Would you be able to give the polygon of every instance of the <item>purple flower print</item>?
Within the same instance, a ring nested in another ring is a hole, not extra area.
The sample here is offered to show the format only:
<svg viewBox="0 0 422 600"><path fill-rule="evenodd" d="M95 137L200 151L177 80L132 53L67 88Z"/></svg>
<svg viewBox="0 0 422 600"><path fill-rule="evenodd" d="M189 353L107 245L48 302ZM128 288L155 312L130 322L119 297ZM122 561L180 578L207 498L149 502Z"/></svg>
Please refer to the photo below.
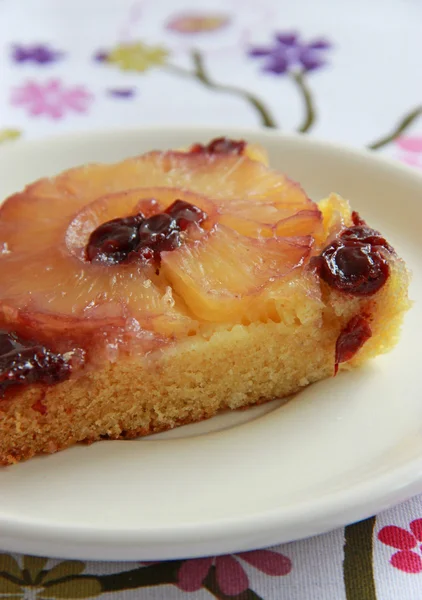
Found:
<svg viewBox="0 0 422 600"><path fill-rule="evenodd" d="M21 44L15 44L12 49L12 58L16 63L33 62L42 65L55 62L63 57L63 52L55 50L44 44L30 45L25 46Z"/></svg>
<svg viewBox="0 0 422 600"><path fill-rule="evenodd" d="M326 64L325 54L331 47L330 43L324 38L315 39L308 43L304 43L296 32L282 32L275 34L273 44L267 47L259 46L251 48L248 53L250 57L264 60L262 71L276 75L286 75L293 81L302 97L305 111L304 118L297 130L302 133L309 131L315 121L316 117L312 93L307 82L307 74L320 68Z"/></svg>
<svg viewBox="0 0 422 600"><path fill-rule="evenodd" d="M108 95L115 98L120 99L128 99L133 97L136 93L136 92L134 88L113 88L108 90Z"/></svg>
<svg viewBox="0 0 422 600"><path fill-rule="evenodd" d="M102 63L107 62L109 54L107 51L103 50L98 50L94 55L94 60Z"/></svg>
<svg viewBox="0 0 422 600"><path fill-rule="evenodd" d="M242 560L269 576L283 576L290 573L292 566L289 558L277 552L270 550L255 550L257 551L239 553L235 555L229 555L186 560L179 570L177 586L184 591L191 592L200 590L211 569L215 567L216 580L221 592L227 596L236 596L247 590L249 585L248 577L246 573L238 559Z"/></svg>
<svg viewBox="0 0 422 600"><path fill-rule="evenodd" d="M323 38L314 40L308 43L303 43L297 33L278 33L272 46L266 47L254 47L249 51L249 55L254 58L264 58L263 71L278 75L282 75L293 70L300 70L306 72L313 71L318 69L326 64L323 53L331 47L329 42Z"/></svg>
<svg viewBox="0 0 422 600"><path fill-rule="evenodd" d="M50 79L46 83L40 84L33 81L29 81L23 85L12 90L11 102L13 105L26 107L31 116L39 116L44 115L54 119L59 119L64 116L66 112L72 112L83 113L87 111L89 105L92 100L92 95L82 86L64 87L62 83L59 79Z"/></svg>

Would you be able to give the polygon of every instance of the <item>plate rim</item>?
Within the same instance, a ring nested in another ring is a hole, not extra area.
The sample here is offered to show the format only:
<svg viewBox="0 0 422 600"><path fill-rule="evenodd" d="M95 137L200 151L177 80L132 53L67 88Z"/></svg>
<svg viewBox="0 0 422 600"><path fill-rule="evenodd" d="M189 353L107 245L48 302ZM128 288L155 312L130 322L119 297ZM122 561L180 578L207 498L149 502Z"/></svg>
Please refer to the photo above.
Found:
<svg viewBox="0 0 422 600"><path fill-rule="evenodd" d="M359 159L366 158L380 165L388 165L395 170L409 176L422 183L422 174L416 169L403 163L396 159L366 147L360 148L322 137L315 137L305 133L286 132L275 128L231 126L224 125L220 126L181 124L176 126L154 125L146 126L98 128L53 134L37 138L19 138L10 140L0 145L0 158L2 154L8 155L11 150L20 150L22 146L36 147L41 144L46 145L63 144L73 140L81 141L85 138L119 136L137 137L143 134L179 134L184 135L188 133L194 135L198 132L200 136L231 136L233 131L234 136L242 138L261 136L271 139L281 138L285 141L335 150Z"/></svg>
<svg viewBox="0 0 422 600"><path fill-rule="evenodd" d="M43 521L7 520L0 514L0 543L6 550L20 551L29 538L39 541L40 553L50 552L47 548L55 547L60 550L55 554L64 558L110 559L111 555L120 560L132 560L143 556L138 545L171 543L180 547L189 546L188 556L204 556L204 551L200 542L197 551L191 549L196 540L214 540L209 543L210 553L218 554L217 546L221 546L222 541L234 536L239 540L253 536L257 537L256 547L268 546L267 542L258 542L266 534L289 521L291 527L303 530L295 539L322 533L340 525L339 519L344 523L371 516L373 510L377 512L422 490L422 456L407 461L369 481L354 483L351 488L331 492L328 496L297 503L293 506L265 510L235 518L221 518L208 522L166 525L161 528L151 527L105 529L100 527L72 526L60 526ZM134 138L144 136L176 135L195 137L215 137L223 132L232 137L251 138L274 139L307 147L340 152L345 160L356 159L367 161L376 168L386 168L422 187L422 173L389 157L377 154L368 149L361 149L328 140L255 127L251 128L220 126L179 125L174 127L156 126L128 128L103 128L56 135L35 139L19 139L0 146L0 159L13 161L13 154L25 150L39 151L41 147L63 145L103 138ZM149 559L180 558L185 556L184 552L173 553L168 557L165 551L159 551ZM101 544L113 544L127 547L115 555L112 548L102 549ZM230 551L239 551L246 548L238 541ZM318 522L310 532L309 524Z"/></svg>

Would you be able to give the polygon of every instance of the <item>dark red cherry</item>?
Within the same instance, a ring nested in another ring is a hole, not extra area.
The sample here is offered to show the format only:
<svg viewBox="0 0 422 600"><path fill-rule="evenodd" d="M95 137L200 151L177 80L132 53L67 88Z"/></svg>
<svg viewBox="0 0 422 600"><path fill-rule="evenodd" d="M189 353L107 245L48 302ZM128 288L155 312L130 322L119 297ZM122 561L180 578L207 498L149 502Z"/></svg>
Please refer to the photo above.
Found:
<svg viewBox="0 0 422 600"><path fill-rule="evenodd" d="M41 344L20 338L15 332L0 331L0 397L4 395L5 390L14 385L30 384L35 383L54 384L69 378L72 368L70 363L61 355L53 352Z"/></svg>
<svg viewBox="0 0 422 600"><path fill-rule="evenodd" d="M351 215L352 221L355 226L360 225L366 225L366 222L362 219L357 211L352 211L352 213Z"/></svg>
<svg viewBox="0 0 422 600"><path fill-rule="evenodd" d="M333 288L358 296L372 295L384 285L389 275L389 267L385 258L369 244L343 245L339 239L325 249L319 257L318 270L320 277Z"/></svg>
<svg viewBox="0 0 422 600"><path fill-rule="evenodd" d="M117 264L125 261L136 246L138 242L138 232L139 226L144 220L144 216L141 214L129 217L113 219L101 225L91 233L86 249L86 259L93 262L112 264Z"/></svg>
<svg viewBox="0 0 422 600"><path fill-rule="evenodd" d="M381 246L392 252L393 250L384 237L377 231L365 225L358 225L346 229L340 234L340 238L344 241L356 242L360 242L364 244L369 244L373 246Z"/></svg>
<svg viewBox="0 0 422 600"><path fill-rule="evenodd" d="M350 320L346 326L340 333L336 342L335 359L335 373L337 373L339 364L345 362L349 361L372 335L372 331L368 321L364 316L358 315Z"/></svg>
<svg viewBox="0 0 422 600"><path fill-rule="evenodd" d="M182 231L186 230L189 225L193 223L200 224L208 217L200 208L181 200L177 200L169 206L165 212L175 219L178 227Z"/></svg>
<svg viewBox="0 0 422 600"><path fill-rule="evenodd" d="M337 239L327 246L318 257L313 258L312 262L321 278L330 286L340 291L359 296L365 296L374 294L385 284L389 275L389 267L385 252L394 252L380 233L370 228L359 218L355 215L355 220L358 224L342 231Z"/></svg>
<svg viewBox="0 0 422 600"><path fill-rule="evenodd" d="M138 230L138 242L135 251L142 253L145 249L151 250L157 258L162 251L169 251L179 247L181 243L180 236L180 230L175 219L171 215L164 213L160 213L143 221Z"/></svg>
<svg viewBox="0 0 422 600"><path fill-rule="evenodd" d="M155 261L159 265L161 252L174 250L182 244L181 234L192 224L199 225L208 217L201 209L182 200L176 200L163 212L158 213L147 218L142 214L129 217L111 220L99 226L90 236L86 249L86 257L89 261L111 265L117 264L139 259L145 262Z"/></svg>
<svg viewBox="0 0 422 600"><path fill-rule="evenodd" d="M229 154L239 155L239 156L243 154L246 146L246 142L242 140L232 140L228 138L224 137L220 137L213 140L206 145L196 144L190 148L190 152L193 153L222 154L226 155Z"/></svg>

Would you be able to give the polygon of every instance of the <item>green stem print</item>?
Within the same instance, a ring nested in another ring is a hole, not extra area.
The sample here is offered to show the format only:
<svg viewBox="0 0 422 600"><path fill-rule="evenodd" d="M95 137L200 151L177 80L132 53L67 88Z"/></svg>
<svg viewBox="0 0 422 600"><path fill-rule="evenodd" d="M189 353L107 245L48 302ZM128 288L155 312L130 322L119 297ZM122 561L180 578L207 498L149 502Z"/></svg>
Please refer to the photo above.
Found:
<svg viewBox="0 0 422 600"><path fill-rule="evenodd" d="M191 55L194 68L192 71L173 65L169 64L165 67L168 71L195 79L208 88L218 92L227 93L238 97L244 100L253 107L259 117L261 125L270 128L274 128L278 126L270 113L268 109L260 99L252 93L238 87L216 83L210 77L206 70L202 54L196 50L192 50Z"/></svg>
<svg viewBox="0 0 422 600"><path fill-rule="evenodd" d="M422 116L422 104L405 115L397 125L390 133L376 141L368 145L368 149L375 150L382 148L392 142L409 128L418 118Z"/></svg>
<svg viewBox="0 0 422 600"><path fill-rule="evenodd" d="M366 520L350 525L345 528L345 539L344 552L343 573L346 596L347 600L376 600L376 593L373 572L373 534L375 523L375 516Z"/></svg>
<svg viewBox="0 0 422 600"><path fill-rule="evenodd" d="M264 600L263 598L250 589L248 589L235 596L229 596L222 593L218 585L216 574L216 568L214 565L210 570L207 577L204 582L203 587L211 593L216 598L220 600Z"/></svg>
<svg viewBox="0 0 422 600"><path fill-rule="evenodd" d="M305 115L302 124L298 127L297 131L301 133L305 133L310 130L316 118L312 95L309 87L306 80L306 76L304 71L300 71L298 72L292 72L291 75L292 79L296 84L299 91L302 96L305 109Z"/></svg>

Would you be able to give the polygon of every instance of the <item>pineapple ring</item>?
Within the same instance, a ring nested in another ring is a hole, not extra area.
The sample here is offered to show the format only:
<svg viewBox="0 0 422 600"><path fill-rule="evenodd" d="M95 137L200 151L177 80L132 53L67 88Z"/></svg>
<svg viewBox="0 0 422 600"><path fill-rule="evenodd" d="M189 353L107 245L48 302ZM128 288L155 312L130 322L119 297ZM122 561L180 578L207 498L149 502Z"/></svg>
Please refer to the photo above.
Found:
<svg viewBox="0 0 422 600"><path fill-rule="evenodd" d="M241 156L223 155L192 154L181 152L161 152L155 151L114 164L92 164L71 169L54 178L41 180L29 186L26 190L27 195L54 199L62 204L62 209L71 214L75 212L75 208L112 193L123 192L143 187L171 187L185 190L202 195L214 201L221 207L226 207L234 201L260 203L277 205L280 209L289 207L316 207L300 186L280 173L267 167L263 163ZM68 204L63 207L64 200Z"/></svg>
<svg viewBox="0 0 422 600"><path fill-rule="evenodd" d="M185 201L202 209L208 215L207 224L209 229L217 218L217 209L215 204L205 197L178 188L153 187L155 188L139 188L124 192L118 192L98 199L84 206L74 217L67 228L65 236L66 246L71 254L78 256L81 260L85 260L85 250L90 234L99 226L108 221L124 216L131 216L141 213L148 217L163 211L177 199Z"/></svg>
<svg viewBox="0 0 422 600"><path fill-rule="evenodd" d="M103 344L124 336L149 344L152 337L161 343L165 339L183 336L196 327L198 321L241 321L243 312L256 305L264 289L306 263L313 237L322 223L319 210L298 185L260 162L243 156L195 154L179 152L153 152L117 164L91 165L69 170L54 178L40 180L8 200L0 209L0 235L6 249L0 260L0 318L18 331L29 330L41 340L63 338L79 340L95 334ZM188 240L177 250L162 253L162 269L158 276L154 268L135 263L110 267L82 262L83 242L100 221L135 213L145 207L145 200L153 196L165 207L177 197L196 204L209 214L211 230L202 237Z"/></svg>

